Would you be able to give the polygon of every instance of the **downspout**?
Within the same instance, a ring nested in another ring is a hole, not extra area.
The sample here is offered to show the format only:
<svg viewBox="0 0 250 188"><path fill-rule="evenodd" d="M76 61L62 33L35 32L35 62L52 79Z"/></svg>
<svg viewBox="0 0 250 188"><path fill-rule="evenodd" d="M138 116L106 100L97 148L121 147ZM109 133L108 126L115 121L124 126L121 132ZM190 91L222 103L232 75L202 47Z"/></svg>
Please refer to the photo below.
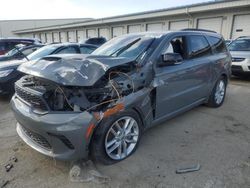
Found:
<svg viewBox="0 0 250 188"><path fill-rule="evenodd" d="M186 12L185 12L187 16L191 19L192 27L193 29L194 26L193 21L194 23L194 18L193 17L190 13L189 11L189 7L186 7ZM190 25L190 21L189 19L189 23Z"/></svg>

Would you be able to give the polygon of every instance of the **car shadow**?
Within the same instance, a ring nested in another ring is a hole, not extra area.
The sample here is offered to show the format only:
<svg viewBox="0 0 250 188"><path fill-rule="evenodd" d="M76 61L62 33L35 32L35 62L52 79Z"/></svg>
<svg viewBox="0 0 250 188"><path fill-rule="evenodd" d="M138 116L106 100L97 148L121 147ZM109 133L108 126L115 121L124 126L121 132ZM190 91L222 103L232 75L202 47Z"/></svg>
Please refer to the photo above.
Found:
<svg viewBox="0 0 250 188"><path fill-rule="evenodd" d="M249 82L250 80L250 74L249 76L247 75L243 76L239 76L241 77L235 76L233 76L229 79L232 81L238 81Z"/></svg>
<svg viewBox="0 0 250 188"><path fill-rule="evenodd" d="M0 95L0 102L10 102L11 99L13 95Z"/></svg>

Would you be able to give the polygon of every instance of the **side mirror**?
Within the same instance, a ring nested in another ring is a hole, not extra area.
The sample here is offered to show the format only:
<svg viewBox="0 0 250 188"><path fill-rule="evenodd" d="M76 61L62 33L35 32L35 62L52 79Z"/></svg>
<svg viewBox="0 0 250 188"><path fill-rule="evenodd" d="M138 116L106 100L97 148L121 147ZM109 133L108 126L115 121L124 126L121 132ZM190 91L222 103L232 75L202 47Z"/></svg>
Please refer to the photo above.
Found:
<svg viewBox="0 0 250 188"><path fill-rule="evenodd" d="M163 63L161 63L161 65L166 66L172 65L181 64L183 60L182 56L178 53L167 53L162 55L162 59Z"/></svg>

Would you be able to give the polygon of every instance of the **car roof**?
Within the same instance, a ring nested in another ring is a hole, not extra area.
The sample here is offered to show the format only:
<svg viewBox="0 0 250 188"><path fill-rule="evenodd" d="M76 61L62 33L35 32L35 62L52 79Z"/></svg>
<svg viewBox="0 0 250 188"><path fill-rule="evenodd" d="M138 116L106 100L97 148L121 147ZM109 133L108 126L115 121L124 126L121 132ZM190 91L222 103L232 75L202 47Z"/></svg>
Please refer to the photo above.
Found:
<svg viewBox="0 0 250 188"><path fill-rule="evenodd" d="M42 47L46 45L43 44L33 44L35 45L24 46L20 48L20 50L29 49L29 48L38 47Z"/></svg>
<svg viewBox="0 0 250 188"><path fill-rule="evenodd" d="M127 34L125 35L130 36L135 36L142 37L142 36L146 37L149 36L147 37L159 38L163 36L165 36L171 34L177 33L184 34L202 34L212 36L219 37L221 38L222 36L220 34L213 31L206 30L194 29L183 29L185 30L170 31L172 30L167 31L153 32L143 32Z"/></svg>
<svg viewBox="0 0 250 188"><path fill-rule="evenodd" d="M242 36L240 37L239 37L235 40L246 39L250 39L250 36Z"/></svg>
<svg viewBox="0 0 250 188"><path fill-rule="evenodd" d="M47 46L56 47L60 47L73 46L78 46L81 44L77 43L73 43L68 42L64 43L60 43L52 44L54 43L50 44L45 45Z"/></svg>
<svg viewBox="0 0 250 188"><path fill-rule="evenodd" d="M81 43L80 46L81 48L82 46L91 47L98 48L99 46L91 44Z"/></svg>
<svg viewBox="0 0 250 188"><path fill-rule="evenodd" d="M29 38L2 38L1 37L0 42L7 42L11 41L9 42L14 41L12 42L18 41L22 41L33 42L37 42L40 40Z"/></svg>

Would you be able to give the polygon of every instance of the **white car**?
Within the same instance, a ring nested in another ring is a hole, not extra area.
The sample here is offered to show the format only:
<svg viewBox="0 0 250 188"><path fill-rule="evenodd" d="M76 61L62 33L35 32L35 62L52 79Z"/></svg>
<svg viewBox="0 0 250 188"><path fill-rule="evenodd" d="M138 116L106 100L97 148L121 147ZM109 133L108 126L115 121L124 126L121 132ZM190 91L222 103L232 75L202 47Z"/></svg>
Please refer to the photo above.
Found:
<svg viewBox="0 0 250 188"><path fill-rule="evenodd" d="M236 76L241 76L250 75L250 36L246 37L241 37L233 41L228 47L232 56L232 74Z"/></svg>

